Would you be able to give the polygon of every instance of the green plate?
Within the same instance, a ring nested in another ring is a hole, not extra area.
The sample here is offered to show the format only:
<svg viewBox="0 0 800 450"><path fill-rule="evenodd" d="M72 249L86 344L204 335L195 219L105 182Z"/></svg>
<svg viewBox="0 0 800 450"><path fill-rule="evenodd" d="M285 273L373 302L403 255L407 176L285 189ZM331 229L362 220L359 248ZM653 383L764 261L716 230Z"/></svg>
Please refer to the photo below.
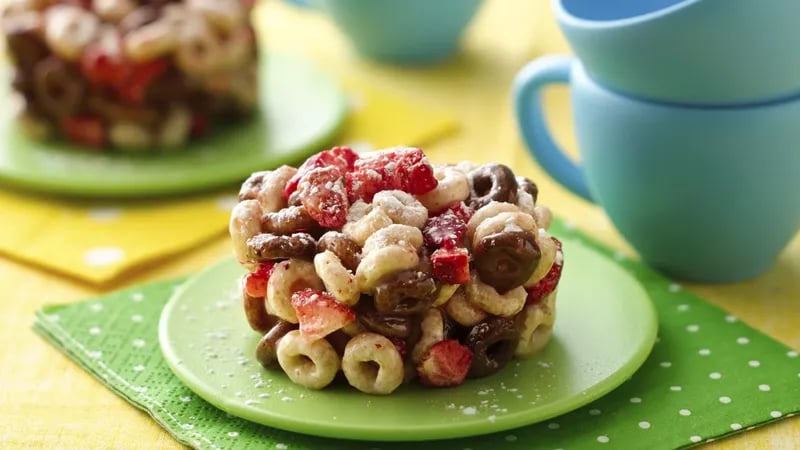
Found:
<svg viewBox="0 0 800 450"><path fill-rule="evenodd" d="M15 127L10 108L4 108L0 115L0 182L14 186L44 192L83 197L136 197L182 193L215 188L240 182L253 171L299 161L319 150L335 136L346 114L346 103L342 92L336 82L327 75L302 60L284 55L265 54L261 74L260 115L248 121L216 130L209 138L191 144L186 148L150 154L95 153L60 142L41 142L27 139ZM3 86L9 86L2 78Z"/></svg>
<svg viewBox="0 0 800 450"><path fill-rule="evenodd" d="M633 278L607 258L576 241L564 241L566 263L557 301L558 315L553 339L543 353L535 358L513 362L501 372L483 379L469 380L457 388L429 389L416 384L403 386L388 396L373 396L361 393L342 382L314 392L294 384L280 371L265 371L252 356L259 336L248 328L236 289L243 270L232 260L227 260L192 278L176 292L162 313L159 330L160 347L175 375L197 394L220 409L233 415L276 428L324 437L384 441L408 441L463 437L501 431L535 423L573 410L606 394L626 380L642 365L653 346L657 330L656 313L645 291Z"/></svg>

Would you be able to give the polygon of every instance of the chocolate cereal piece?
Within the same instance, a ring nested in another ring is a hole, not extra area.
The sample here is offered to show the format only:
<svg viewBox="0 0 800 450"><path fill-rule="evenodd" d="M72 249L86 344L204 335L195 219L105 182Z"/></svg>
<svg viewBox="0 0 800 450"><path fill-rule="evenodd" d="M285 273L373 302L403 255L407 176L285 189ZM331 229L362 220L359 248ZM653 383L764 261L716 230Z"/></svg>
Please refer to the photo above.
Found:
<svg viewBox="0 0 800 450"><path fill-rule="evenodd" d="M312 259L316 250L316 243L313 237L306 233L296 233L289 235L276 235L269 233L261 233L247 240L247 245L251 259L259 262L280 259L296 258L301 259Z"/></svg>
<svg viewBox="0 0 800 450"><path fill-rule="evenodd" d="M495 163L489 163L475 169L469 173L470 183L471 186L470 191L469 206L476 210L493 201L512 203L516 203L518 186L513 171L508 167L504 165Z"/></svg>
<svg viewBox="0 0 800 450"><path fill-rule="evenodd" d="M489 235L479 240L473 247L473 257L478 274L483 282L493 287L499 292L504 292L522 285L531 275L540 261L541 252L532 233L525 231L504 231Z"/></svg>

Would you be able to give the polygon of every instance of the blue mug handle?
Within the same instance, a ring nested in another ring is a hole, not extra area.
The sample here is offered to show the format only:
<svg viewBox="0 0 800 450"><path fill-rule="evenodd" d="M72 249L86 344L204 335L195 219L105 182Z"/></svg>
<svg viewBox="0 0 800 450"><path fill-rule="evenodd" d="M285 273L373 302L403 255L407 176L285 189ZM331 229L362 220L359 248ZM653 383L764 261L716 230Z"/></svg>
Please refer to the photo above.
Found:
<svg viewBox="0 0 800 450"><path fill-rule="evenodd" d="M526 65L515 78L513 89L514 104L516 115L521 132L528 149L540 164L554 179L574 193L589 201L594 202L589 190L585 174L582 168L566 155L562 149L555 143L545 122L542 107L542 89L548 85L560 83L569 84L571 69L575 61L573 57L563 56L546 56L537 59Z"/></svg>

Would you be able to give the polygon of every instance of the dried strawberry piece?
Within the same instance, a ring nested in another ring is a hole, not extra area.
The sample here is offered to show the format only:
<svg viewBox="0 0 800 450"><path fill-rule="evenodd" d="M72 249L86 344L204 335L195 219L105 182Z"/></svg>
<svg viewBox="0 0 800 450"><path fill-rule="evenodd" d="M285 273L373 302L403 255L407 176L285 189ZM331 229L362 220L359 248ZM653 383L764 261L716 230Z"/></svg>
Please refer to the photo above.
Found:
<svg viewBox="0 0 800 450"><path fill-rule="evenodd" d="M89 44L81 55L79 64L82 74L92 83L99 86L112 86L124 83L129 79L131 66L126 62L122 56L121 43L117 35L112 42L110 39Z"/></svg>
<svg viewBox="0 0 800 450"><path fill-rule="evenodd" d="M430 258L433 269L434 278L446 284L466 284L470 281L469 262L469 252L464 248L440 248L433 252Z"/></svg>
<svg viewBox="0 0 800 450"><path fill-rule="evenodd" d="M305 336L311 339L320 339L337 330L356 319L355 313L346 306L336 301L334 297L324 292L311 289L306 289L292 293L291 303L298 318L300 332Z"/></svg>
<svg viewBox="0 0 800 450"><path fill-rule="evenodd" d="M467 224L475 212L475 210L469 207L462 201L447 208L439 214L449 212L455 215Z"/></svg>
<svg viewBox="0 0 800 450"><path fill-rule="evenodd" d="M100 148L105 147L107 140L107 134L104 126L100 119L92 116L70 116L62 119L60 123L61 128L68 139L73 142L84 146Z"/></svg>
<svg viewBox="0 0 800 450"><path fill-rule="evenodd" d="M318 153L308 158L300 167L297 172L287 183L284 189L284 198L288 199L291 194L296 190L303 176L315 168L333 166L339 168L342 174L352 170L357 159L359 159L359 155L349 147L340 147L342 146L323 151Z"/></svg>
<svg viewBox="0 0 800 450"><path fill-rule="evenodd" d="M121 98L131 103L140 104L144 99L147 89L153 81L161 76L167 70L168 62L164 59L157 60L136 64L131 66L128 76L124 79L118 80L115 86L117 92Z"/></svg>
<svg viewBox="0 0 800 450"><path fill-rule="evenodd" d="M345 180L343 174L337 166L326 166L313 168L303 176L298 185L298 193L302 203L310 217L323 227L335 229L341 228L347 222L347 212L349 205L345 185Z"/></svg>
<svg viewBox="0 0 800 450"><path fill-rule="evenodd" d="M460 344L457 340L447 339L436 343L428 350L416 368L421 383L427 386L438 387L460 386L465 380L472 362L473 354L466 346Z"/></svg>
<svg viewBox="0 0 800 450"><path fill-rule="evenodd" d="M437 186L438 182L433 174L433 169L422 151L415 148L399 148L371 154L369 157L362 158L356 161L353 169L353 173L348 175L348 181L349 197L352 202L359 199L370 202L375 193L384 190L401 190L414 195L419 195L431 191Z"/></svg>
<svg viewBox="0 0 800 450"><path fill-rule="evenodd" d="M426 245L430 248L452 248L462 246L464 237L467 229L467 222L460 217L455 211L448 209L439 215L429 218L423 230L423 234Z"/></svg>
<svg viewBox="0 0 800 450"><path fill-rule="evenodd" d="M542 280L532 287L527 289L528 294L526 300L526 305L531 305L539 303L544 297L555 290L560 280L563 268L563 258L562 243L554 237L551 237L555 243L557 249L555 261L548 272Z"/></svg>
<svg viewBox="0 0 800 450"><path fill-rule="evenodd" d="M244 279L244 285L245 291L250 297L261 298L266 296L267 285L276 261L269 261L260 264L256 270L246 275Z"/></svg>
<svg viewBox="0 0 800 450"><path fill-rule="evenodd" d="M397 349L402 359L406 359L405 358L407 354L407 344L406 340L396 337L391 337L390 339L391 341Z"/></svg>

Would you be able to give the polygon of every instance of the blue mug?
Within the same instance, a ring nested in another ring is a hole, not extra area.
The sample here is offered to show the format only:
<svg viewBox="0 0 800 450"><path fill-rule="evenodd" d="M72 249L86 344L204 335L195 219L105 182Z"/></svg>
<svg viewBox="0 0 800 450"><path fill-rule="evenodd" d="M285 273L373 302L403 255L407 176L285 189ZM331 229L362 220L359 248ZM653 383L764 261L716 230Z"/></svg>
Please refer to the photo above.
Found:
<svg viewBox="0 0 800 450"><path fill-rule="evenodd" d="M425 64L439 61L452 55L457 51L463 33L483 2L479 0L310 0L311 5L315 6L329 14L340 30L348 38L359 54L369 58L381 61L401 64Z"/></svg>
<svg viewBox="0 0 800 450"><path fill-rule="evenodd" d="M800 94L800 1L794 0L553 0L553 8L563 33L593 79L614 90L646 99L682 104L731 105L764 102Z"/></svg>
<svg viewBox="0 0 800 450"><path fill-rule="evenodd" d="M551 176L575 193L602 206L616 227L649 265L675 278L703 282L732 282L754 277L769 269L800 226L800 97L764 105L732 108L696 108L648 102L624 96L604 88L592 79L579 61L571 57L551 56L533 61L518 74L514 86L515 111L522 134L531 153ZM550 84L568 84L571 92L573 116L581 157L581 164L572 162L554 142L545 122L541 106L541 90Z"/></svg>

